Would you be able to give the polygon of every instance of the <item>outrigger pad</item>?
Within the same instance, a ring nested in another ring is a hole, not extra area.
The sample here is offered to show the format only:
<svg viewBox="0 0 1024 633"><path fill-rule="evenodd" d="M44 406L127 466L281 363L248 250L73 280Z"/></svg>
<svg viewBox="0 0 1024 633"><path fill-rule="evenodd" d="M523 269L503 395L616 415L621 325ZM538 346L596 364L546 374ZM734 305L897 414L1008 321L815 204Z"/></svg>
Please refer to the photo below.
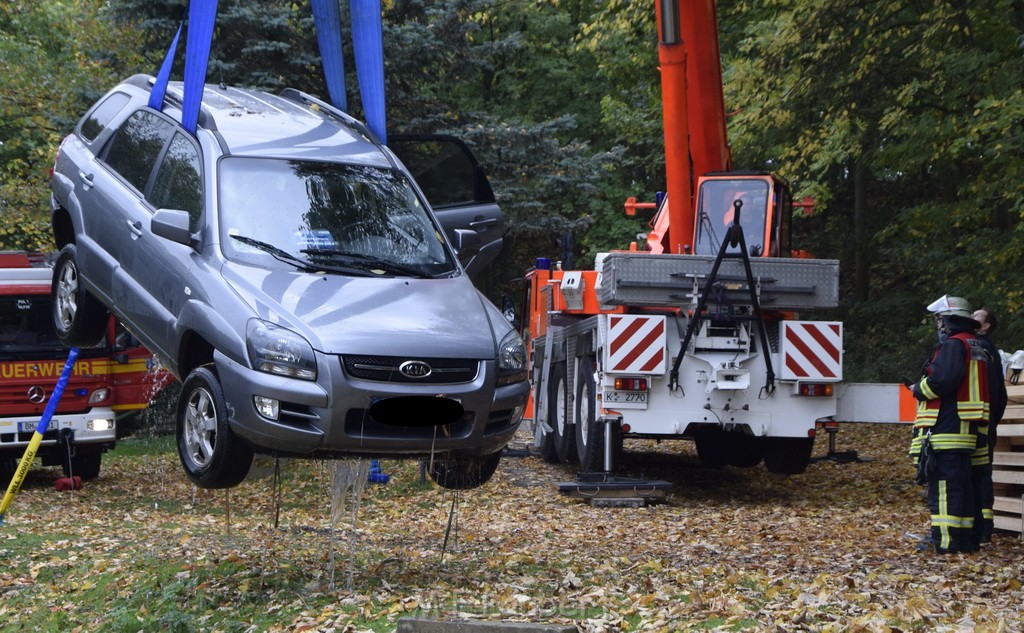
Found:
<svg viewBox="0 0 1024 633"><path fill-rule="evenodd" d="M664 499L673 484L663 480L653 480L618 476L600 472L593 473L583 472L577 476L576 482L561 482L557 484L561 494L571 497L591 500L596 499L637 499L645 501L659 501Z"/></svg>

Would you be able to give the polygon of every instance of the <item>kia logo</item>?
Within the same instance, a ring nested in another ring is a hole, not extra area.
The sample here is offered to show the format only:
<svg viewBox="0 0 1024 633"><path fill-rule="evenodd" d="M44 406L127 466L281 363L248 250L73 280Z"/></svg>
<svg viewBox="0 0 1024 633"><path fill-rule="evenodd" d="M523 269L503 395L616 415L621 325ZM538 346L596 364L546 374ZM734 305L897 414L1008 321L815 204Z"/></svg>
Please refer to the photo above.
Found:
<svg viewBox="0 0 1024 633"><path fill-rule="evenodd" d="M432 372L430 365L422 361L414 360L410 360L402 363L399 367L399 372L406 377L416 379L420 379L428 377Z"/></svg>
<svg viewBox="0 0 1024 633"><path fill-rule="evenodd" d="M29 401L33 403L42 403L46 398L46 394L43 388L38 386L34 386L28 389L27 396Z"/></svg>

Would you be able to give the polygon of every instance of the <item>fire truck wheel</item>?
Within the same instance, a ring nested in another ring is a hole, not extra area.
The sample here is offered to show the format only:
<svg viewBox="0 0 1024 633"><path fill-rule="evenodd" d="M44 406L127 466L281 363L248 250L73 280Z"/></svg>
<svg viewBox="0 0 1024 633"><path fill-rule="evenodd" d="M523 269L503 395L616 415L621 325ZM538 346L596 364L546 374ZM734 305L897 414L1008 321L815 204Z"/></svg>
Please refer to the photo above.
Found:
<svg viewBox="0 0 1024 633"><path fill-rule="evenodd" d="M101 467L102 455L102 451L96 448L88 448L79 446L75 448L75 454L69 458L65 457L62 466L65 477L79 476L83 480L90 480L98 477Z"/></svg>
<svg viewBox="0 0 1024 633"><path fill-rule="evenodd" d="M477 456L457 454L438 455L429 463L428 471L431 479L441 487L446 489L463 490L477 488L489 481L496 471L501 458L501 451L482 456Z"/></svg>
<svg viewBox="0 0 1024 633"><path fill-rule="evenodd" d="M730 444L728 435L717 427L697 432L694 436L694 440L698 458L702 465L709 467L721 467L731 464L731 454L733 448Z"/></svg>
<svg viewBox="0 0 1024 633"><path fill-rule="evenodd" d="M551 378L549 382L549 396L548 423L554 431L553 436L554 447L559 461L569 462L576 460L576 441L575 432L570 423L569 408L570 397L568 392L567 367L565 362L555 363L552 369Z"/></svg>
<svg viewBox="0 0 1024 633"><path fill-rule="evenodd" d="M81 282L77 260L77 252L74 244L68 244L61 250L54 267L51 295L52 315L57 336L61 343L68 347L95 347L101 342L106 331L109 315L103 305L89 293Z"/></svg>
<svg viewBox="0 0 1024 633"><path fill-rule="evenodd" d="M777 474L799 474L804 472L809 464L815 438L790 438L764 437L763 451L765 466L769 472Z"/></svg>
<svg viewBox="0 0 1024 633"><path fill-rule="evenodd" d="M0 489L6 490L12 479L17 466L17 459L6 457L0 457Z"/></svg>
<svg viewBox="0 0 1024 633"><path fill-rule="evenodd" d="M249 471L253 458L253 450L238 438L229 427L223 390L211 365L195 368L187 377L182 385L176 413L176 433L180 460L188 477L199 487L209 489L233 487L241 482Z"/></svg>
<svg viewBox="0 0 1024 633"><path fill-rule="evenodd" d="M577 459L582 466L587 460L588 447L595 440L592 435L596 418L596 383L592 369L592 360L585 358L580 361L579 377L576 384L575 413L575 432Z"/></svg>

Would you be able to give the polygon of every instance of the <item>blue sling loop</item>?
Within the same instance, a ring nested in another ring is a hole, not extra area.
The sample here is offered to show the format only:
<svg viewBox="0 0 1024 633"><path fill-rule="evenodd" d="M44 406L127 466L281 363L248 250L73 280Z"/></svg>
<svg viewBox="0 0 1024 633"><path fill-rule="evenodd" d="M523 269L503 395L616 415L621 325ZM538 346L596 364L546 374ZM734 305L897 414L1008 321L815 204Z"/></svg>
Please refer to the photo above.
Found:
<svg viewBox="0 0 1024 633"><path fill-rule="evenodd" d="M336 107L344 112L348 112L344 69L340 12L338 0L312 0L312 10L319 49L325 78L331 103Z"/></svg>
<svg viewBox="0 0 1024 633"><path fill-rule="evenodd" d="M184 23L183 21L179 26L176 34L166 54L156 78L147 106L156 110L161 111L166 90L172 68L174 58Z"/></svg>
<svg viewBox="0 0 1024 633"><path fill-rule="evenodd" d="M368 127L376 134L383 144L387 143L386 132L386 123L381 4L379 0L350 0L353 46L363 108Z"/></svg>

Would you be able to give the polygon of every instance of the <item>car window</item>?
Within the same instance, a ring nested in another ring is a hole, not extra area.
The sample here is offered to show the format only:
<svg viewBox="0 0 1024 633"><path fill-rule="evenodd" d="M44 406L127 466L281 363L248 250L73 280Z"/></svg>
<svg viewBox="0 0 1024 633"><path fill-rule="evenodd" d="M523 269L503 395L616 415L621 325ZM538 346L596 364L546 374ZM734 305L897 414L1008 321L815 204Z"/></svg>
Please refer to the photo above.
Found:
<svg viewBox="0 0 1024 633"><path fill-rule="evenodd" d="M198 229L198 223L202 210L203 198L202 191L201 166L197 148L184 134L176 133L159 167L152 191L148 197L153 207L186 210L190 218L190 230L195 233Z"/></svg>
<svg viewBox="0 0 1024 633"><path fill-rule="evenodd" d="M222 228L222 244L228 257L266 263L266 253L231 236L239 236L266 243L289 253L305 257L344 258L346 253L384 259L428 275L451 271L454 265L445 247L440 229L436 226L405 176L396 170L365 166L307 161L229 157L220 161L220 224Z"/></svg>
<svg viewBox="0 0 1024 633"><path fill-rule="evenodd" d="M132 115L116 133L107 147L104 159L107 164L140 192L144 192L150 176L166 140L173 130L173 125L151 112L140 110Z"/></svg>
<svg viewBox="0 0 1024 633"><path fill-rule="evenodd" d="M87 116L82 122L81 131L83 138L90 142L94 140L116 114L122 110L129 100L128 95L118 92L110 95L99 103Z"/></svg>
<svg viewBox="0 0 1024 633"><path fill-rule="evenodd" d="M493 202L493 195L487 186L482 186L478 166L468 149L461 141L444 136L398 135L390 140L389 147L406 166L434 209L485 202Z"/></svg>

